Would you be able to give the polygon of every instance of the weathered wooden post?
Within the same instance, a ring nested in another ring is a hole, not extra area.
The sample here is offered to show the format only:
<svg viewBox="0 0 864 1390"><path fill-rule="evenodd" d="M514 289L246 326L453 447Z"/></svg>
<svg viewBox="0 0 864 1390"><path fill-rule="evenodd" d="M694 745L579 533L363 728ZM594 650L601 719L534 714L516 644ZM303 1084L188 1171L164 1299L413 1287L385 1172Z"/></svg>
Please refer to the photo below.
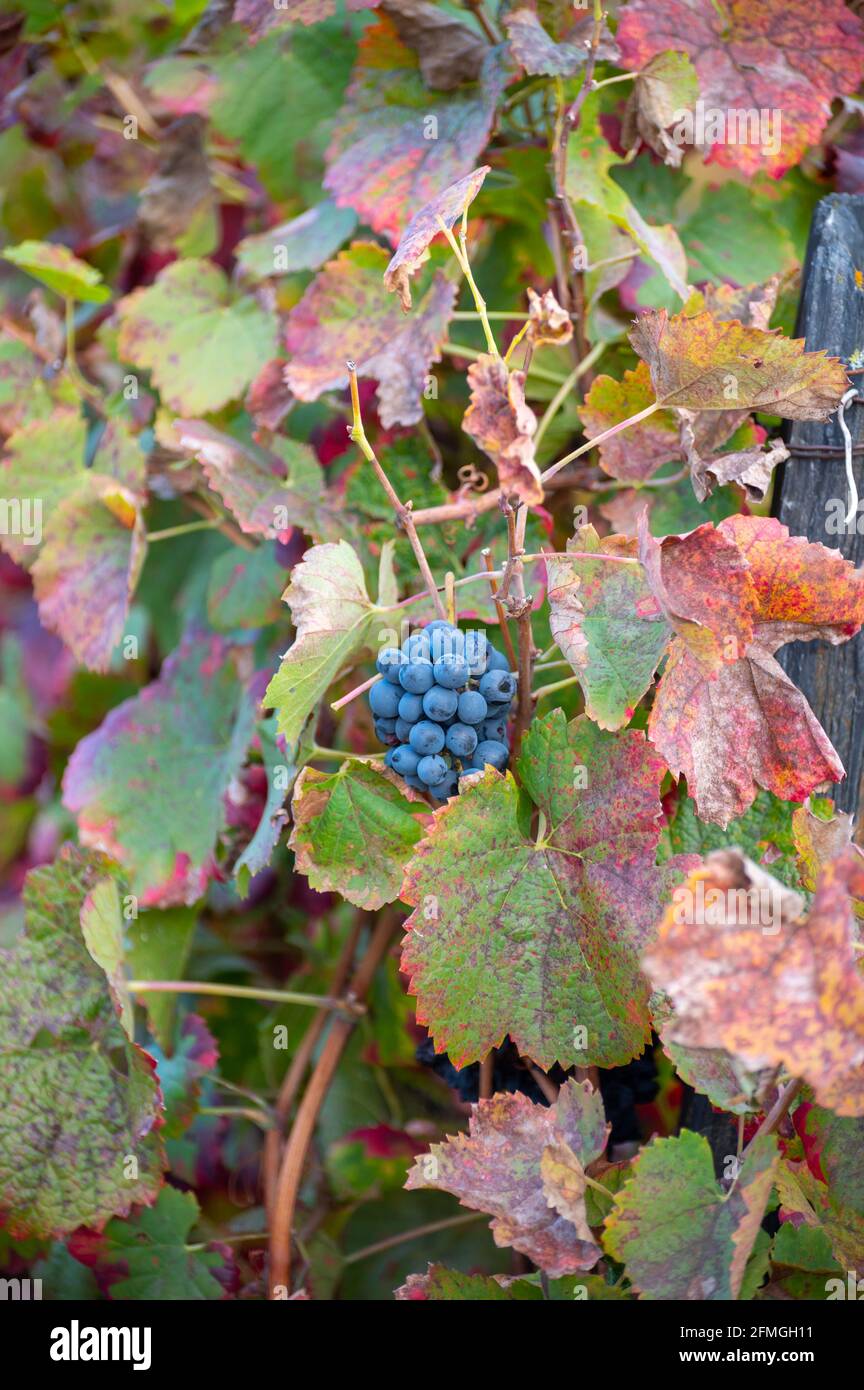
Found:
<svg viewBox="0 0 864 1390"><path fill-rule="evenodd" d="M818 205L811 225L795 334L806 339L807 350L823 349L852 366L851 381L864 387L864 240L864 195L829 194ZM838 549L857 566L864 564L864 500L855 520L845 525L847 490L843 435L836 416L826 423L794 422L786 434L790 454L775 492L774 513L793 533ZM789 644L777 658L795 684L802 690L836 748L848 777L833 789L837 807L857 816L864 789L864 643L860 633L855 639L835 647L819 642ZM864 403L851 402L844 414L853 442L853 467L860 494L864 498Z"/></svg>

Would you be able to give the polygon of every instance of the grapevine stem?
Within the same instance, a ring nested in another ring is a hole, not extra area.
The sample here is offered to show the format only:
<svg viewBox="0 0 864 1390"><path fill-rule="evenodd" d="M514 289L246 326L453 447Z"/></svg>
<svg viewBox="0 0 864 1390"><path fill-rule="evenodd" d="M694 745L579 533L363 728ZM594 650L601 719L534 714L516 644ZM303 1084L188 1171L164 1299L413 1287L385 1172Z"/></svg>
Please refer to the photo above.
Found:
<svg viewBox="0 0 864 1390"><path fill-rule="evenodd" d="M384 1239L345 1256L342 1263L349 1265L407 1242L448 1229L481 1220L486 1213L480 1212L470 1212L432 1222L426 1224Z"/></svg>
<svg viewBox="0 0 864 1390"><path fill-rule="evenodd" d="M398 520L405 531L438 617L445 618L445 613L436 584L417 533L410 505L401 502L366 437L362 420L355 363L349 361L346 365L349 371L353 422L349 429L350 436L373 467L380 483L394 508Z"/></svg>
<svg viewBox="0 0 864 1390"><path fill-rule="evenodd" d="M273 1120L265 1113L252 1107L208 1106L200 1106L198 1114L219 1117L244 1118L256 1124L260 1128L267 1130L272 1128Z"/></svg>
<svg viewBox="0 0 864 1390"><path fill-rule="evenodd" d="M503 604L497 596L498 588L490 549L486 547L481 551L487 570L487 575L498 618L501 636L512 671L517 668L517 659L508 625L506 612Z"/></svg>
<svg viewBox="0 0 864 1390"><path fill-rule="evenodd" d="M204 530L215 529L219 527L219 519L215 517L209 520L202 520L181 524L161 530L147 533L148 544L186 534Z"/></svg>
<svg viewBox="0 0 864 1390"><path fill-rule="evenodd" d="M581 377L587 371L599 360L608 345L600 340L576 366L559 388L548 405L540 421L534 437L535 450L537 449L552 421L563 403Z"/></svg>
<svg viewBox="0 0 864 1390"><path fill-rule="evenodd" d="M190 981L164 981L134 980L127 983L131 994L164 993L187 993L199 995L255 999L259 1001L303 1005L328 1009L354 1017L365 1012L366 1007L328 996L274 989L242 986L210 982Z"/></svg>
<svg viewBox="0 0 864 1390"><path fill-rule="evenodd" d="M502 321L521 321L530 319L530 314L526 312L514 311L492 311L486 310L486 317L491 320ZM475 322L480 321L481 317L477 311L456 311L449 316L455 321Z"/></svg>
<svg viewBox="0 0 864 1390"><path fill-rule="evenodd" d="M775 1132L805 1084L803 1079L792 1079L780 1094L776 1102L763 1121L744 1152L744 1158L758 1138Z"/></svg>
<svg viewBox="0 0 864 1390"><path fill-rule="evenodd" d="M437 219L439 227L445 234L470 289L486 340L488 353L496 358L500 356L489 321L486 305L474 278L467 252L466 228L464 215L459 244L442 218L439 215Z"/></svg>
<svg viewBox="0 0 864 1390"><path fill-rule="evenodd" d="M463 357L469 360L481 360L486 354L460 344L445 341L441 345L441 350L449 355ZM559 386L567 379L560 374L552 372L544 368L536 367L532 365L528 374L536 378Z"/></svg>
<svg viewBox="0 0 864 1390"><path fill-rule="evenodd" d="M537 701L550 694L578 683L578 677L574 676L549 684L532 693L532 700Z"/></svg>
<svg viewBox="0 0 864 1390"><path fill-rule="evenodd" d="M377 683L384 678L382 674L377 673L375 675L355 687L345 695L336 701L331 702L330 708L335 711L339 710L359 696L364 693ZM423 597L427 597L424 593Z"/></svg>
<svg viewBox="0 0 864 1390"><path fill-rule="evenodd" d="M482 580L497 579L502 577L503 571L489 571L491 572L471 574L454 581L454 589ZM423 593L412 595L381 611L393 611L428 598L428 594L425 590ZM444 586L439 586L442 592Z"/></svg>

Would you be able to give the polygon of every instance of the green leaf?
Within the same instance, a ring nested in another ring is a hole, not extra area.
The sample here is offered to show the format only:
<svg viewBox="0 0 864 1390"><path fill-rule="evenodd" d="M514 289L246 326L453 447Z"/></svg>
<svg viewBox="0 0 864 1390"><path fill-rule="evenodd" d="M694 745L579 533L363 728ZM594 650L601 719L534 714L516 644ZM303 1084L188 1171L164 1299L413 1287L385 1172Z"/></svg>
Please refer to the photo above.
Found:
<svg viewBox="0 0 864 1390"><path fill-rule="evenodd" d="M752 805L744 815L729 822L725 830L699 819L692 798L680 795L668 831L670 844L674 853L692 853L704 857L713 850L724 849L731 844L739 848L754 862L761 864L790 888L797 889L799 882L793 827L794 806L771 793L760 789Z"/></svg>
<svg viewBox="0 0 864 1390"><path fill-rule="evenodd" d="M212 872L217 838L224 823L223 795L242 763L253 729L253 704L239 677L231 647L217 634L189 633L177 651L165 661L158 681L111 711L99 729L80 741L67 766L64 781L64 804L78 816L80 837L87 843L109 847L127 872L131 889L144 907L194 903L203 893Z"/></svg>
<svg viewBox="0 0 864 1390"><path fill-rule="evenodd" d="M335 254L357 226L357 215L351 208L340 208L328 198L291 220L262 233L244 238L237 247L235 253L239 264L250 276L262 279L305 270L316 270Z"/></svg>
<svg viewBox="0 0 864 1390"><path fill-rule="evenodd" d="M184 978L184 972L197 922L197 912L181 907L161 910L155 909L141 913L127 924L125 954L128 975L135 980L179 980ZM170 1050L179 997L171 994L149 993L142 995L140 1001L147 1013L153 1034L165 1052Z"/></svg>
<svg viewBox="0 0 864 1390"><path fill-rule="evenodd" d="M1 252L4 258L65 298L99 304L111 298L111 291L103 282L100 272L75 256L64 245L28 240Z"/></svg>
<svg viewBox="0 0 864 1390"><path fill-rule="evenodd" d="M466 1273L431 1263L425 1275L411 1274L402 1286L395 1291L395 1299L402 1301L544 1301L544 1294L539 1285L531 1284L526 1280Z"/></svg>
<svg viewBox="0 0 864 1390"><path fill-rule="evenodd" d="M655 1139L635 1157L632 1180L618 1193L604 1233L604 1247L613 1258L625 1264L627 1274L643 1299L716 1301L737 1299L771 1189L778 1158L776 1138L767 1135L752 1142L732 1190L725 1195L715 1178L711 1148L704 1137L686 1129L676 1138Z"/></svg>
<svg viewBox="0 0 864 1390"><path fill-rule="evenodd" d="M4 977L16 983L0 997L0 1052L6 1092L0 1115L0 1203L8 1211L7 1228L13 1235L59 1236L83 1224L97 1225L111 1215L127 1213L133 1204L153 1201L161 1183L163 1156L157 1125L161 1106L151 1059L130 1041L120 1022L105 974L87 948L79 919L85 898L112 873L109 860L67 846L52 866L30 872L24 887L25 928L15 945L0 952Z"/></svg>
<svg viewBox="0 0 864 1390"><path fill-rule="evenodd" d="M166 405L180 414L191 415L215 411L241 395L257 374L276 353L276 319L251 296L235 296L222 270L210 261L192 259L173 262L162 271L153 285L135 290L120 302L117 310L121 325L118 346L121 359L149 372Z"/></svg>
<svg viewBox="0 0 864 1390"><path fill-rule="evenodd" d="M50 419L30 421L12 434L6 442L0 472L0 500L13 508L16 503L20 504L22 518L26 521L24 498L40 505L30 516L32 526L15 531L9 526L0 535L1 546L20 564L28 564L34 560L46 530L54 518L61 504L79 488L83 479L87 427L80 410L68 407L56 407Z"/></svg>
<svg viewBox="0 0 864 1390"><path fill-rule="evenodd" d="M358 654L372 642L383 611L372 604L367 594L362 567L353 548L342 539L336 544L319 545L308 551L292 573L292 581L284 596L291 610L296 638L266 690L263 705L277 710L278 728L290 746L295 744L310 713L341 670L351 665Z"/></svg>
<svg viewBox="0 0 864 1390"><path fill-rule="evenodd" d="M328 775L306 766L296 781L292 804L293 829L289 843L295 854L297 868L318 892L335 891L352 904L371 911L400 897L404 866L420 836L429 810L427 802L382 764L345 761L337 772Z"/></svg>
<svg viewBox="0 0 864 1390"><path fill-rule="evenodd" d="M127 1221L113 1220L107 1226L100 1240L100 1257L108 1266L125 1265L126 1275L109 1286L112 1300L191 1301L216 1300L225 1298L225 1290L211 1271L224 1267L224 1257L217 1252L186 1249L189 1235L199 1216L199 1206L194 1194L166 1186L153 1207L141 1211Z"/></svg>
<svg viewBox="0 0 864 1390"><path fill-rule="evenodd" d="M285 585L286 571L277 558L272 546L263 544L250 553L231 547L216 558L211 569L207 594L207 614L211 626L218 631L230 632L239 628L255 629L276 621L281 614L280 599Z"/></svg>
<svg viewBox="0 0 864 1390"><path fill-rule="evenodd" d="M637 704L650 686L670 636L670 628L658 613L641 565L636 561L636 543L628 537L599 538L593 526L584 526L567 543L567 550L579 553L572 558L547 560L550 631L578 677L585 693L586 713L604 729L617 729L632 719ZM597 553L597 560L584 557Z"/></svg>
<svg viewBox="0 0 864 1390"><path fill-rule="evenodd" d="M605 734L582 715L568 725L559 709L528 727L518 768L523 788L542 814L537 836L528 836L514 778L487 770L435 814L433 829L418 845L406 872L402 898L416 907L408 923L402 963L418 1001L418 1020L428 1025L439 1050L447 1050L457 1067L482 1058L509 1033L517 1047L541 1065L618 1065L640 1053L650 1034L647 983L640 970L640 953L653 934L665 896L684 865L671 861L662 870L654 867L661 822L659 789L666 767L639 731Z"/></svg>
<svg viewBox="0 0 864 1390"><path fill-rule="evenodd" d="M283 807L297 773L297 764L301 759L293 752L283 753L276 735L276 719L272 717L261 722L258 728L258 738L267 775L267 795L261 818L251 839L238 859L234 869L235 880L242 896L247 895L251 878L269 864L288 816Z"/></svg>

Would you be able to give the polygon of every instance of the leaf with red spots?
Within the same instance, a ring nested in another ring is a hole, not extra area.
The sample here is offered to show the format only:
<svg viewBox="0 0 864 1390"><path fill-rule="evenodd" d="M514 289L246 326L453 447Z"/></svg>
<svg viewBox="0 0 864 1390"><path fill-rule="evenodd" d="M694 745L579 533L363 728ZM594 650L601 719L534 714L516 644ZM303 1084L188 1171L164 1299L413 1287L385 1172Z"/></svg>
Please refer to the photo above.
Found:
<svg viewBox="0 0 864 1390"><path fill-rule="evenodd" d="M748 809L760 785L785 800L801 801L822 782L839 780L844 774L840 760L804 698L773 658L777 649L788 641L821 639L837 645L854 635L864 622L864 579L840 553L789 535L788 530L773 518L733 516L719 524L716 531L739 551L747 573L713 571L718 591L704 590L711 612L692 610L703 627L688 629L687 642L679 635L671 644L668 661L650 716L649 736L676 775L684 773L701 818L723 825ZM696 574L702 545L706 567L716 543L707 525L683 540ZM747 643L747 627L752 622L753 640ZM668 540L658 547L664 555Z"/></svg>
<svg viewBox="0 0 864 1390"><path fill-rule="evenodd" d="M832 99L857 90L864 61L864 42L860 20L839 0L824 0L816 7L808 0L761 0L757 6L742 0L707 3L702 0L664 0L660 7L651 0L630 0L621 11L616 35L625 68L638 71L662 51L674 49L691 55L698 76L705 117L704 145L717 163L752 175L763 171L776 176L798 162L808 146L816 144L830 116ZM716 116L723 123L715 130L712 123ZM730 118L736 119L734 133L729 127Z"/></svg>
<svg viewBox="0 0 864 1390"><path fill-rule="evenodd" d="M283 437L274 438L269 449L248 441L241 441L201 420L177 420L173 422L174 435L180 448L197 458L211 487L220 496L237 520L242 531L271 538L286 538L294 527L299 527L314 539L335 539L337 528L336 516L323 488L321 468L309 446Z"/></svg>
<svg viewBox="0 0 864 1390"><path fill-rule="evenodd" d="M34 590L43 624L60 636L81 663L96 671L107 671L114 650L123 635L129 607L144 562L147 544L142 517L135 497L111 479L91 472L85 475L72 495L55 508L48 534L33 567Z"/></svg>
<svg viewBox="0 0 864 1390"><path fill-rule="evenodd" d="M684 1129L679 1137L654 1139L634 1160L631 1179L617 1195L604 1232L604 1247L612 1257L624 1264L627 1274L643 1300L727 1301L737 1299L770 1194L778 1159L776 1137L767 1135L752 1142L732 1188L726 1193L716 1180L711 1149L704 1136Z"/></svg>
<svg viewBox="0 0 864 1390"><path fill-rule="evenodd" d="M498 1094L473 1106L469 1133L432 1145L429 1154L420 1155L405 1184L410 1189L433 1187L452 1193L466 1206L493 1216L491 1227L496 1244L518 1249L553 1278L594 1267L601 1253L588 1226L584 1199L586 1170L604 1154L609 1130L600 1096L588 1082L565 1081L554 1106L540 1106L521 1094Z"/></svg>
<svg viewBox="0 0 864 1390"><path fill-rule="evenodd" d="M644 312L628 335L634 348L649 368L656 399L662 405L700 411L757 410L795 420L824 420L837 407L849 384L841 362L821 352L806 352L803 340L786 338L778 333L718 319L707 309L694 315L681 313L670 318L665 309Z"/></svg>
<svg viewBox="0 0 864 1390"><path fill-rule="evenodd" d="M323 268L288 317L285 340L290 359L285 371L286 384L303 401L315 400L326 391L344 389L349 383L346 360L354 360L360 376L377 379L379 413L384 426L416 424L422 417L422 397L431 365L440 359L440 345L445 339L456 296L455 286L439 271L427 282L414 312L408 318L382 283L388 262L386 251L371 242L356 242Z"/></svg>
<svg viewBox="0 0 864 1390"><path fill-rule="evenodd" d="M64 804L77 815L81 841L112 854L123 865L132 890L146 907L192 903L203 895L214 867L216 843L224 822L223 796L243 761L253 728L253 704L237 671L237 655L223 638L210 634L190 634L165 662L158 679L136 696L113 709L99 728L79 742L67 766L64 781Z"/></svg>
<svg viewBox="0 0 864 1390"><path fill-rule="evenodd" d="M480 79L447 93L430 93L424 84L415 54L400 41L389 19L364 32L353 78L330 145L324 184L339 206L351 206L374 231L385 234L395 246L413 208L430 203L450 185L469 174L488 141L496 107L504 82L499 52L490 49Z"/></svg>
<svg viewBox="0 0 864 1390"><path fill-rule="evenodd" d="M345 762L337 772L328 775L307 766L296 781L292 805L293 827L289 843L294 852L297 871L306 875L316 891L337 891L350 902L368 911L399 898L404 866L420 836L429 810L428 803L381 763Z"/></svg>
<svg viewBox="0 0 864 1390"><path fill-rule="evenodd" d="M801 916L801 899L734 851L715 851L675 894L660 927L658 938L645 954L645 967L654 983L668 994L676 1015L668 1035L686 1046L726 1048L750 1070L781 1066L813 1087L817 1101L841 1115L864 1116L864 990L853 947L851 893L859 898L864 890L864 858L849 851L825 867L820 875L808 914Z"/></svg>
<svg viewBox="0 0 864 1390"><path fill-rule="evenodd" d="M543 489L535 456L533 437L537 427L536 417L525 401L525 373L508 369L502 359L485 354L468 367L468 380L471 391L471 402L462 421L462 428L495 463L500 486L505 496L515 494L526 506L538 505L543 499Z"/></svg>
<svg viewBox="0 0 864 1390"><path fill-rule="evenodd" d="M190 1234L199 1217L199 1205L194 1194L165 1186L152 1208L138 1211L127 1220L111 1220L99 1237L86 1231L77 1234L72 1247L78 1259L95 1270L97 1277L111 1300L180 1301L220 1300L226 1296L226 1289L216 1276L232 1258L230 1250L214 1242L214 1249L201 1249L190 1241Z"/></svg>
<svg viewBox="0 0 864 1390"><path fill-rule="evenodd" d="M516 1046L547 1068L553 1065L618 1065L638 1054L649 1037L647 985L637 963L659 917L659 906L686 861L674 860L661 869L654 866L661 825L659 788L666 768L638 731L605 734L583 716L568 724L558 709L532 723L525 736L518 769L524 791L541 813L537 835L526 835L526 819L514 779L489 770L436 813L432 830L418 845L406 871L401 898L416 907L408 922L402 962L418 1001L418 1020L428 1025L439 1051L447 1050L456 1066L480 1059L509 1032Z"/></svg>
<svg viewBox="0 0 864 1390"><path fill-rule="evenodd" d="M663 465L682 458L682 451L677 418L673 410L659 410L598 446L601 465L610 476L625 481L642 481L650 477ZM624 420L650 407L655 398L647 365L640 361L635 369L627 369L620 380L601 374L595 379L578 412L589 439L596 436Z"/></svg>
<svg viewBox="0 0 864 1390"><path fill-rule="evenodd" d="M0 1200L6 1231L14 1237L60 1235L84 1223L99 1226L114 1214L125 1215L135 1203L153 1202L162 1182L163 1152L159 1136L160 1096L152 1059L131 1041L121 1023L107 978L86 944L80 920L82 909L102 883L111 882L114 866L101 856L66 845L53 865L30 872L24 886L25 925L15 944L0 951L4 978L15 983L0 995L0 1057L4 1078L4 1102L0 1110ZM126 1161L130 1154L138 1161L133 1177Z"/></svg>
<svg viewBox="0 0 864 1390"><path fill-rule="evenodd" d="M441 222L450 230L477 195L490 167L484 165L453 184L415 214L402 235L384 275L384 282L387 289L398 294L403 309L407 312L411 307L410 278L428 257L428 247L432 240L441 233Z"/></svg>

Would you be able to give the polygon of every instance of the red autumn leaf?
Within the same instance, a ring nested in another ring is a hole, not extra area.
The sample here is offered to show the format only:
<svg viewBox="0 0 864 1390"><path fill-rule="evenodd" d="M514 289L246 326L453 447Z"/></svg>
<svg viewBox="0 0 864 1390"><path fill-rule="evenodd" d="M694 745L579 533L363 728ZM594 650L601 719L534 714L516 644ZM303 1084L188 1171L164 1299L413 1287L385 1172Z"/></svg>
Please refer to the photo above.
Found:
<svg viewBox="0 0 864 1390"><path fill-rule="evenodd" d="M822 782L840 780L844 770L831 744L802 695L773 658L777 649L789 641L822 639L836 645L854 635L864 622L864 577L836 551L790 536L787 528L773 518L735 516L719 524L717 531L737 548L747 565L747 579L721 593L729 578L715 569L718 594L710 599L710 571L699 581L712 605L700 618L710 636L702 637L690 630L674 639L649 721L649 736L676 775L684 773L701 818L724 825L748 809L760 785L786 800L801 801ZM697 568L699 547L704 545L706 566L717 545L706 526L686 538L693 568ZM691 601L679 591L688 578L684 572L672 574L660 568L675 611ZM717 657L718 645L725 661L711 674L693 652ZM753 640L743 647L749 610L753 625ZM734 593L741 594L741 611L736 613Z"/></svg>
<svg viewBox="0 0 864 1390"><path fill-rule="evenodd" d="M604 1153L609 1129L599 1093L587 1082L567 1080L554 1106L540 1106L521 1094L498 1094L474 1106L468 1135L455 1135L419 1157L406 1182L407 1189L432 1187L453 1193L463 1205L492 1215L492 1232L497 1245L511 1246L525 1254L553 1277L593 1268L601 1254L588 1226L584 1202L585 1170Z"/></svg>
<svg viewBox="0 0 864 1390"><path fill-rule="evenodd" d="M822 0L817 7L809 0L762 0L756 5L744 0L726 0L722 5L699 0L664 0L660 7L651 0L632 0L622 8L616 35L625 68L640 70L656 55L666 50L680 50L691 56L698 75L705 120L704 142L716 163L750 174L764 171L776 176L798 161L806 149L817 142L830 115L832 98L855 91L860 81L864 52L860 22L840 0ZM737 119L734 133L729 128L729 118L740 111L747 119L742 130ZM712 132L712 113L724 119Z"/></svg>
<svg viewBox="0 0 864 1390"><path fill-rule="evenodd" d="M328 390L344 389L348 385L347 358L355 361L359 375L378 380L379 415L384 426L416 424L422 417L422 396L431 364L440 359L439 344L445 339L457 289L438 271L409 318L384 287L383 278L388 258L384 249L370 242L355 242L321 270L288 317L285 340L290 359L285 371L286 384L300 400L312 401Z"/></svg>
<svg viewBox="0 0 864 1390"><path fill-rule="evenodd" d="M476 196L489 170L489 165L484 165L453 184L414 214L403 234L384 275L384 282L387 289L398 294L403 308L406 312L411 309L410 278L422 263L428 259L428 246L441 231L441 222L450 229Z"/></svg>
<svg viewBox="0 0 864 1390"><path fill-rule="evenodd" d="M395 245L412 209L426 204L473 169L488 140L495 109L504 82L498 53L491 49L480 79L449 93L430 93L424 85L412 52L400 42L389 21L383 21L364 33L346 104L338 116L329 151L324 184L339 205L352 207L374 231L385 234Z"/></svg>

